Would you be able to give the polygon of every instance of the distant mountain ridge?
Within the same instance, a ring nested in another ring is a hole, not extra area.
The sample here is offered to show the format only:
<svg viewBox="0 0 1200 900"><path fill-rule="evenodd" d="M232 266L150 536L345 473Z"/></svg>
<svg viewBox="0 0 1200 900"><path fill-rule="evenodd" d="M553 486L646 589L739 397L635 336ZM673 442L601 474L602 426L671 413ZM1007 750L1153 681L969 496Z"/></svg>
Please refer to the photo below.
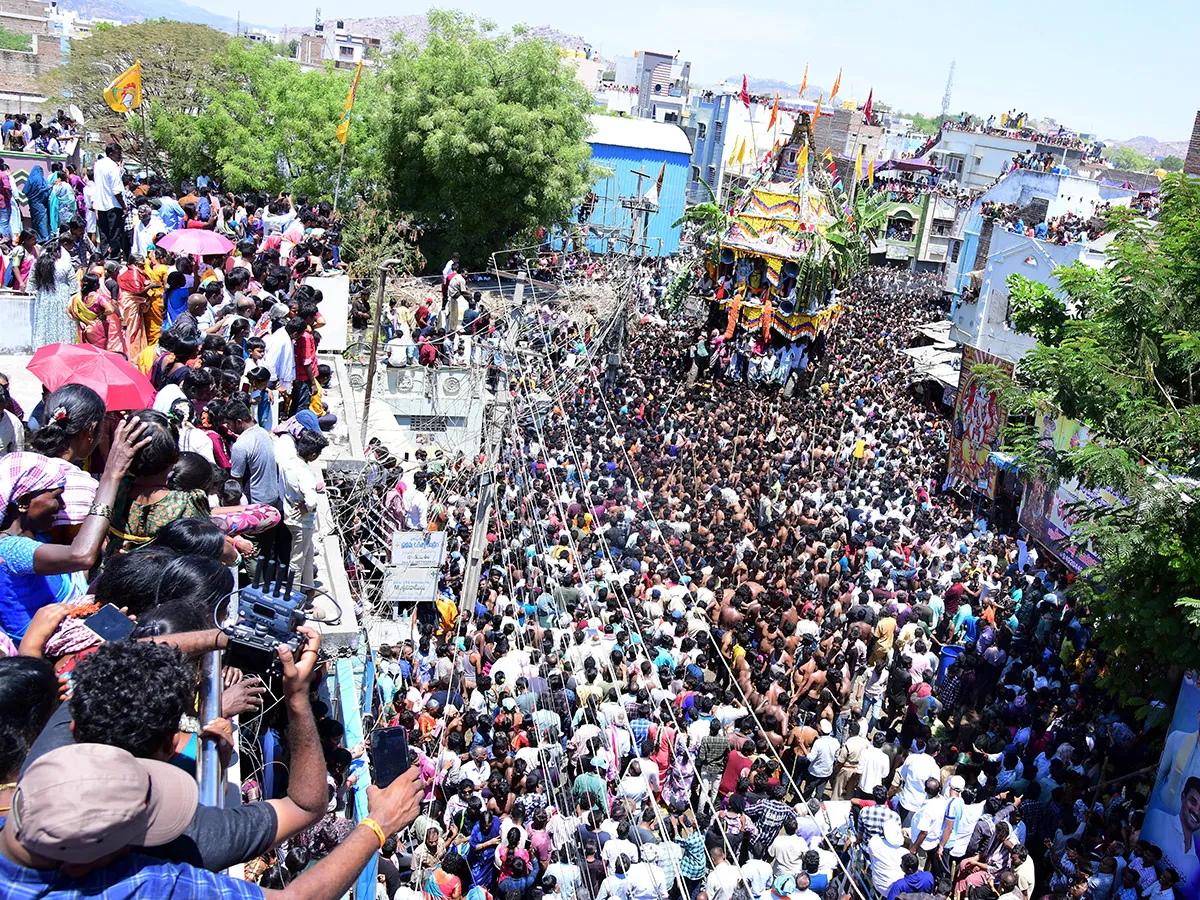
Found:
<svg viewBox="0 0 1200 900"><path fill-rule="evenodd" d="M112 20L127 24L160 18L203 24L233 34L238 26L238 19L214 13L193 4L171 0L59 0L60 8L71 11L84 18ZM241 20L242 29L250 27L261 27Z"/></svg>
<svg viewBox="0 0 1200 900"><path fill-rule="evenodd" d="M751 93L758 94L778 93L783 97L795 97L800 96L799 92L800 84L789 83L779 79L758 77L746 75L747 87ZM828 93L827 89L819 85L813 84L807 84L802 99L815 100ZM728 77L727 82L731 84L740 84L743 76L736 75Z"/></svg>
<svg viewBox="0 0 1200 900"><path fill-rule="evenodd" d="M1105 143L1110 146L1117 146L1128 147L1152 159L1173 155L1181 159L1186 157L1188 149L1188 141L1160 141L1150 136L1138 136L1123 140L1106 140Z"/></svg>

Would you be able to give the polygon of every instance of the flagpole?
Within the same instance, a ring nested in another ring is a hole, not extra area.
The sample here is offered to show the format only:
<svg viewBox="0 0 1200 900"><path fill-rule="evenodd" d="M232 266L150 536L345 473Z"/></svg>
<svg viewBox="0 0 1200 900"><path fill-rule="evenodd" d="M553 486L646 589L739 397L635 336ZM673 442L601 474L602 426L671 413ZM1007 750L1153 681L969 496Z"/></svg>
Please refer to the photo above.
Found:
<svg viewBox="0 0 1200 900"><path fill-rule="evenodd" d="M344 157L347 143L343 142L339 156L339 164L335 184L335 195L333 201L333 206L332 210L335 214L337 212L340 193L340 186L343 170Z"/></svg>
<svg viewBox="0 0 1200 900"><path fill-rule="evenodd" d="M150 162L150 155L144 104L139 104L139 111L141 118L143 137L143 145L142 152L143 162L148 174L153 174Z"/></svg>

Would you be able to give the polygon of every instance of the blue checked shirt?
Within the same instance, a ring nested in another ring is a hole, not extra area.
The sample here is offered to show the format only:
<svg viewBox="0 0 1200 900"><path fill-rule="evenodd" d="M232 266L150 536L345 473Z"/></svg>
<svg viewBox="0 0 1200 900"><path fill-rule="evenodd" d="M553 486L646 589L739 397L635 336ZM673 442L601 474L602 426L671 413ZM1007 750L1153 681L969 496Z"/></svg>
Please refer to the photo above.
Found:
<svg viewBox="0 0 1200 900"><path fill-rule="evenodd" d="M78 879L64 877L56 870L36 870L18 866L0 854L0 900L142 900L165 900L201 900L218 897L224 900L263 900L263 891L255 884L184 864L167 862L139 854L129 854Z"/></svg>

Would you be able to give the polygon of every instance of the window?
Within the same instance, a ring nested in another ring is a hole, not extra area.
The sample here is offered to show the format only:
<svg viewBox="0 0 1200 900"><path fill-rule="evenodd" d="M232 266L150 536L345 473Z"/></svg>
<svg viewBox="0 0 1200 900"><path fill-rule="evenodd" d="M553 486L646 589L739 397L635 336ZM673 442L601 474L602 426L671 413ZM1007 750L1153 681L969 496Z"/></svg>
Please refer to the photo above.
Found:
<svg viewBox="0 0 1200 900"><path fill-rule="evenodd" d="M714 124L714 139L719 142L721 139L723 127L723 123L718 119Z"/></svg>
<svg viewBox="0 0 1200 900"><path fill-rule="evenodd" d="M715 166L710 165L707 169L707 179L709 186L715 190L716 182L716 171Z"/></svg>
<svg viewBox="0 0 1200 900"><path fill-rule="evenodd" d="M959 255L962 241L954 241L952 246L951 259L952 263L957 263L959 259Z"/></svg>
<svg viewBox="0 0 1200 900"><path fill-rule="evenodd" d="M448 417L443 415L412 415L410 418L410 427L415 432L438 433L446 433L448 426Z"/></svg>
<svg viewBox="0 0 1200 900"><path fill-rule="evenodd" d="M706 139L707 130L707 126L703 123L699 123L697 130L697 140L702 141Z"/></svg>
<svg viewBox="0 0 1200 900"><path fill-rule="evenodd" d="M699 167L694 165L690 167L690 181L694 183L699 182L701 177L701 173Z"/></svg>
<svg viewBox="0 0 1200 900"><path fill-rule="evenodd" d="M343 46L339 48L340 57L345 58L353 58L354 52L354 48L352 47Z"/></svg>

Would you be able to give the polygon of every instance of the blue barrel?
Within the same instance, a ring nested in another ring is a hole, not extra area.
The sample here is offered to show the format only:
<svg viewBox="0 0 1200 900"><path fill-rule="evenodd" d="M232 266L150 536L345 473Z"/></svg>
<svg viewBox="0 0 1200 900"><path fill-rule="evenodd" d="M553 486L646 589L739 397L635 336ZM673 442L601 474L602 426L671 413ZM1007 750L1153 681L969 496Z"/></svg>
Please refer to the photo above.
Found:
<svg viewBox="0 0 1200 900"><path fill-rule="evenodd" d="M937 683L940 686L950 665L964 652L965 647L957 645L946 645L941 649L940 662L937 674Z"/></svg>

